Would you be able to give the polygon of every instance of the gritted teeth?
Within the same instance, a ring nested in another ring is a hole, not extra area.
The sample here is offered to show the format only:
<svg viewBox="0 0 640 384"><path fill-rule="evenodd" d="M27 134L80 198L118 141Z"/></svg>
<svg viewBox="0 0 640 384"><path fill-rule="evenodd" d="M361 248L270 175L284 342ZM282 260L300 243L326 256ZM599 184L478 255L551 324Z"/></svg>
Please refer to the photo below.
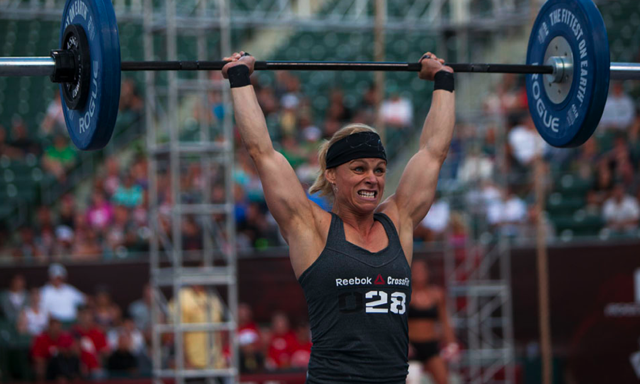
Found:
<svg viewBox="0 0 640 384"><path fill-rule="evenodd" d="M377 192L375 191L370 191L360 190L359 189L358 194L364 197L374 198L377 194Z"/></svg>

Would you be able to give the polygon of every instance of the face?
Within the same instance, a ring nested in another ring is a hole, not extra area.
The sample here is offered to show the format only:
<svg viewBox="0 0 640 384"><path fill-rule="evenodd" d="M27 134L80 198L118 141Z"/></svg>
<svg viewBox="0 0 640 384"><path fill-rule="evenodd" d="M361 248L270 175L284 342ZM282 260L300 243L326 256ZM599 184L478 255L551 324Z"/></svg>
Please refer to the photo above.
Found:
<svg viewBox="0 0 640 384"><path fill-rule="evenodd" d="M11 289L14 291L20 291L24 290L26 285L24 277L21 275L16 275L12 280L11 285Z"/></svg>
<svg viewBox="0 0 640 384"><path fill-rule="evenodd" d="M287 317L283 314L275 314L272 320L272 324L274 333L279 334L283 334L289 331L289 321Z"/></svg>
<svg viewBox="0 0 640 384"><path fill-rule="evenodd" d="M246 304L239 304L238 307L238 322L242 324L250 322L252 317L251 310L251 308Z"/></svg>
<svg viewBox="0 0 640 384"><path fill-rule="evenodd" d="M336 203L345 204L360 212L369 212L374 210L378 206L384 191L386 171L386 161L376 158L366 158L364 159L357 159L339 166L333 169L327 170L326 178L337 187Z"/></svg>

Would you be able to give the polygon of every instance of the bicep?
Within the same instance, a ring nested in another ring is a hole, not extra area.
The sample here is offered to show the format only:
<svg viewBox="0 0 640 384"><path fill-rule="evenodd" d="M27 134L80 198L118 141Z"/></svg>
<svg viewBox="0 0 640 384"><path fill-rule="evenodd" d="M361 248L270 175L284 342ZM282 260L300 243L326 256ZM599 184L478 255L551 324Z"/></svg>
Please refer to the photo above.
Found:
<svg viewBox="0 0 640 384"><path fill-rule="evenodd" d="M285 237L295 219L309 215L310 217L312 208L311 203L303 189L293 169L284 156L277 151L273 151L254 160L262 183L265 197L269 210L278 224Z"/></svg>
<svg viewBox="0 0 640 384"><path fill-rule="evenodd" d="M434 199L437 185L438 177L442 163L439 159L433 156L426 150L421 150L411 158L404 171L395 194L393 197L402 221L410 220L413 227L417 226L426 215Z"/></svg>

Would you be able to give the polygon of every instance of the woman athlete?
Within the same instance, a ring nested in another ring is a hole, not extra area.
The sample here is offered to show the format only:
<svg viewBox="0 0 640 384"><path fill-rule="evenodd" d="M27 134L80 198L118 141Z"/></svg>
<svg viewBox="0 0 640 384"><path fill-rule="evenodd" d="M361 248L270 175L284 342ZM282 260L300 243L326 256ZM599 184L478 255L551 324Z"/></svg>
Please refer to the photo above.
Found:
<svg viewBox="0 0 640 384"><path fill-rule="evenodd" d="M352 124L338 131L319 151L320 173L310 191L331 196L334 202L331 212L327 212L308 199L294 171L282 154L274 150L263 115L250 82L255 59L242 52L229 56L221 74L230 81L235 118L242 140L256 167L262 183L267 204L289 246L290 260L295 274L304 291L308 306L313 345L307 375L307 384L366 383L405 384L408 367L408 342L407 309L411 298L410 275L414 227L425 217L434 198L438 176L451 142L455 117L453 70L430 52L421 57L420 79L434 81L432 104L420 137L420 148L406 166L395 194L382 201L387 164L385 150L375 130L363 124Z"/></svg>
<svg viewBox="0 0 640 384"><path fill-rule="evenodd" d="M429 274L427 264L424 260L414 260L412 267L412 300L408 309L408 315L410 350L410 359L419 361L423 369L431 374L436 384L444 384L448 382L447 368L444 360L441 355L448 358L455 358L459 350L446 308L446 303L444 292L439 288L429 284ZM416 374L411 367L408 383L419 383L422 369L418 369ZM439 321L441 328L442 338L439 337L436 326ZM441 353L440 349L440 338L445 346Z"/></svg>

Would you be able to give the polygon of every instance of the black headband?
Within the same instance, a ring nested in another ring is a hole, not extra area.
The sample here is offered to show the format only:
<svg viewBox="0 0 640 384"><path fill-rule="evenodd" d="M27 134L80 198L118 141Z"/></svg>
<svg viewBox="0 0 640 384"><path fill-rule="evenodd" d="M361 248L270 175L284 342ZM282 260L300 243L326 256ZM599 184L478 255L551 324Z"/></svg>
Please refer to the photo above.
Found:
<svg viewBox="0 0 640 384"><path fill-rule="evenodd" d="M387 160L385 150L378 134L371 131L366 131L352 134L336 142L329 148L326 159L326 169L333 168L355 159L366 158L378 158Z"/></svg>

